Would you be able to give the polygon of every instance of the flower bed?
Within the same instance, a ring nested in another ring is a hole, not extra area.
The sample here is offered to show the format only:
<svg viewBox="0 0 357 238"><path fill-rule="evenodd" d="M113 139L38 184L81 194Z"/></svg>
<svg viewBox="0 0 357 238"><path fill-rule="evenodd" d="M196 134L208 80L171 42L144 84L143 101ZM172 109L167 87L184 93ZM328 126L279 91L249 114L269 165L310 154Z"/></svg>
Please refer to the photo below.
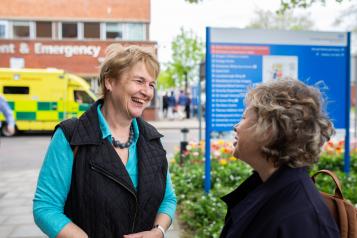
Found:
<svg viewBox="0 0 357 238"><path fill-rule="evenodd" d="M221 140L211 143L211 182L212 188L210 194L206 195L203 189L204 171L204 160L203 155L204 143L195 143L191 142L187 147L187 151L181 159L178 152L172 160L170 167L172 179L175 189L178 201L178 209L179 219L183 225L189 232L188 237L218 237L223 226L224 217L226 212L226 206L219 198L230 192L251 174L252 169L232 156L232 144ZM343 167L343 142L329 142L325 146L318 165L313 168L311 172L324 168L332 170L336 172L342 183L344 196L357 205L357 151L351 152L351 171L350 176L346 176L342 171ZM325 175L318 178L317 183L320 190L331 193L333 192L332 182Z"/></svg>

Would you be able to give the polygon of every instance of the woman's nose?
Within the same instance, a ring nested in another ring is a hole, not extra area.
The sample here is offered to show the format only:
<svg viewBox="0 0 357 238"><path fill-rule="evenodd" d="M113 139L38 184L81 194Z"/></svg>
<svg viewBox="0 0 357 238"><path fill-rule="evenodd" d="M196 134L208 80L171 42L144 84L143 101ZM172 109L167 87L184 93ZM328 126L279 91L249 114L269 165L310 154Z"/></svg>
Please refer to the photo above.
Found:
<svg viewBox="0 0 357 238"><path fill-rule="evenodd" d="M237 132L237 128L239 124L240 123L236 123L233 127L234 132Z"/></svg>
<svg viewBox="0 0 357 238"><path fill-rule="evenodd" d="M150 85L146 85L146 84L142 87L141 91L143 95L148 96L149 96L151 92L151 88Z"/></svg>

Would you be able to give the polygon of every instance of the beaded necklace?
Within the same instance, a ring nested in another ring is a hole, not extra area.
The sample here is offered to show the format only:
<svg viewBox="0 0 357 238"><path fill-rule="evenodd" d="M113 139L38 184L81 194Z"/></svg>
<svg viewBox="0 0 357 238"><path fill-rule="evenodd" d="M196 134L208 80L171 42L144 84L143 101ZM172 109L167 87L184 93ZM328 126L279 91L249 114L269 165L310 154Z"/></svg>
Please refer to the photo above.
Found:
<svg viewBox="0 0 357 238"><path fill-rule="evenodd" d="M122 143L118 140L116 140L113 136L112 139L112 143L114 147L122 149L125 148L129 148L134 141L134 132L132 124L130 127L130 131L128 141L124 143Z"/></svg>

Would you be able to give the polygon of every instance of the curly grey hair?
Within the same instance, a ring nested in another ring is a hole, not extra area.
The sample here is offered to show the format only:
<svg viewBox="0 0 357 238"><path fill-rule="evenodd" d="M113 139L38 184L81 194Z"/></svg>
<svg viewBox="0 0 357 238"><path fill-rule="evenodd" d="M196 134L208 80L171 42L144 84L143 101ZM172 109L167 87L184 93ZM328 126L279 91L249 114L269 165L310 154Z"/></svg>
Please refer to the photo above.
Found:
<svg viewBox="0 0 357 238"><path fill-rule="evenodd" d="M308 86L297 80L293 79L280 80L263 83L250 90L245 99L246 103L249 107L254 109L258 117L255 127L255 133L259 136L256 138L262 138L266 135L265 145L261 149L262 154L276 166L286 165L290 167L299 167L310 166L318 161L321 150L321 146L328 141L335 131L332 123L327 116L323 109L323 100L320 91L312 86Z"/></svg>

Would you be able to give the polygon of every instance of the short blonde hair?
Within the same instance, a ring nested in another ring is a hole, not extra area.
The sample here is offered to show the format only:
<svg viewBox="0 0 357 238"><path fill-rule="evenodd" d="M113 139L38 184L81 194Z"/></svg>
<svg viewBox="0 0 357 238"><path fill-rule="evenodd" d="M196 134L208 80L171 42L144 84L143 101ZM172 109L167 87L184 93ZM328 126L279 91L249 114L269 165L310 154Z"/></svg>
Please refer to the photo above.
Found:
<svg viewBox="0 0 357 238"><path fill-rule="evenodd" d="M255 127L255 132L258 138L263 138L265 134L268 137L261 149L263 155L277 166L286 165L290 167L303 167L312 165L318 161L321 150L321 146L330 139L334 132L333 124L329 119L323 109L323 100L320 92L316 87L308 86L297 80L291 79L284 79L263 83L249 90L245 100L247 105L255 110L258 118Z"/></svg>
<svg viewBox="0 0 357 238"><path fill-rule="evenodd" d="M145 48L133 45L126 47L124 47L119 44L112 44L107 47L106 52L106 56L100 68L99 83L101 87L101 96L105 98L106 92L105 84L104 82L105 78L119 79L122 74L131 70L137 63L142 62L144 63L150 75L156 79L158 77L160 70L160 65L155 56L152 52Z"/></svg>

